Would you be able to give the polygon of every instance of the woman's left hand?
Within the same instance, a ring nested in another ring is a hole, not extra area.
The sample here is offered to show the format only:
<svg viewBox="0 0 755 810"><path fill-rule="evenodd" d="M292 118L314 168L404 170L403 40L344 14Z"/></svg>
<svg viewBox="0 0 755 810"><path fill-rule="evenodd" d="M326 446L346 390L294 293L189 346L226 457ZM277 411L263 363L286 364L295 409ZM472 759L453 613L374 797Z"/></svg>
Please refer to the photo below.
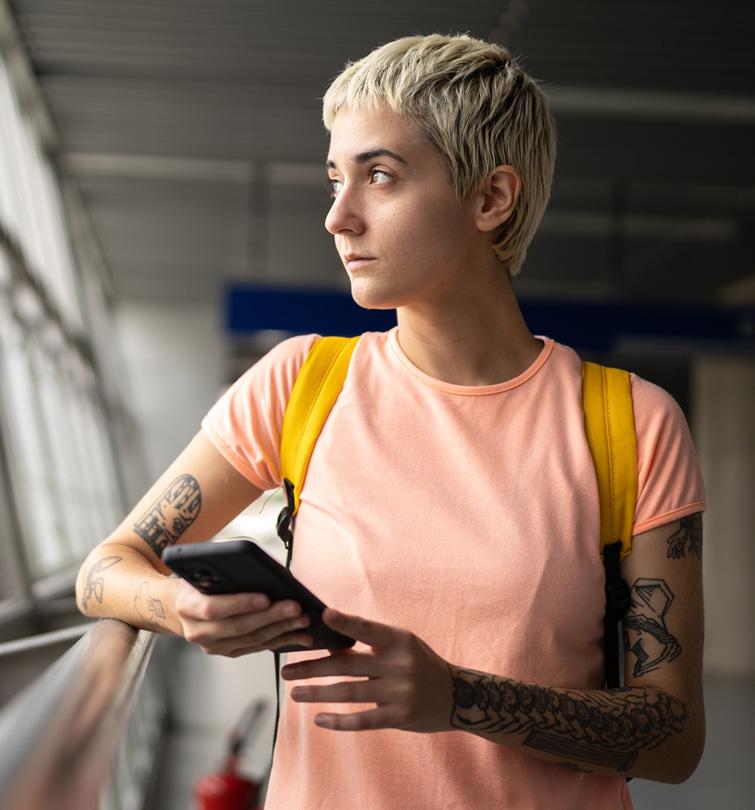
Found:
<svg viewBox="0 0 755 810"><path fill-rule="evenodd" d="M418 732L451 731L452 681L448 664L420 639L406 630L341 613L329 608L323 612L323 620L328 626L369 646L368 650L332 650L324 657L299 662L282 667L282 678L291 681L330 676L351 676L365 679L322 685L311 684L295 686L291 691L291 698L298 702L321 703L374 703L376 708L349 713L320 713L314 718L317 725L328 729L356 731L383 728L392 728Z"/></svg>

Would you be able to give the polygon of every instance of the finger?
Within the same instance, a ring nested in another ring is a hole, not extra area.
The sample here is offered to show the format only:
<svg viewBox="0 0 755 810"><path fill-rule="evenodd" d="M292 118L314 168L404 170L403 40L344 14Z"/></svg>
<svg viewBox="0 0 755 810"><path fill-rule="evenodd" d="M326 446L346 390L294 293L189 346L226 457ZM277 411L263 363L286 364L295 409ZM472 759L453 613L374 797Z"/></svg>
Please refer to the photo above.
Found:
<svg viewBox="0 0 755 810"><path fill-rule="evenodd" d="M231 631L225 635L232 636L240 636L249 634L269 628L274 629L276 634L307 626L311 623L308 615L302 612L298 603L285 601L275 603L267 610L230 617L224 623L224 627ZM264 636L267 640L272 637L269 633Z"/></svg>
<svg viewBox="0 0 755 810"><path fill-rule="evenodd" d="M200 619L191 619L185 622L184 637L187 641L203 643L215 640L232 639L243 636L249 636L254 633L261 632L260 640L267 640L278 634L308 626L310 622L306 614L301 615L301 608L297 603L285 601L276 603L268 609L231 616L215 621L204 621ZM265 627L271 627L270 631L265 632Z"/></svg>
<svg viewBox="0 0 755 810"><path fill-rule="evenodd" d="M349 655L332 654L319 658L288 664L282 668L281 673L284 680L299 680L331 676L381 677L384 673L384 668L377 657L370 653L353 653Z"/></svg>
<svg viewBox="0 0 755 810"><path fill-rule="evenodd" d="M380 681L375 679L366 679L359 681L342 682L328 685L307 685L295 686L290 693L293 701L306 703L378 703L382 701L384 689Z"/></svg>
<svg viewBox="0 0 755 810"><path fill-rule="evenodd" d="M327 607L323 612L322 617L326 625L350 637L363 642L372 646L386 646L395 641L399 632L398 628L365 619L360 617L339 612Z"/></svg>
<svg viewBox="0 0 755 810"><path fill-rule="evenodd" d="M288 647L298 646L308 649L312 649L314 645L314 641L311 636L299 633L291 633L282 635L262 646L258 645L244 646L226 653L228 657L237 658L248 654L255 653L265 650L269 650L273 651Z"/></svg>
<svg viewBox="0 0 755 810"><path fill-rule="evenodd" d="M348 714L332 713L321 713L316 715L314 719L315 724L323 728L342 731L357 731L395 727L390 721L390 713L384 708L380 707L373 709Z"/></svg>
<svg viewBox="0 0 755 810"><path fill-rule="evenodd" d="M214 595L202 594L187 583L182 582L182 591L179 595L179 603L177 607L182 614L189 618L200 620L221 620L232 616L267 609L270 605L270 600L265 594L259 593L219 594Z"/></svg>
<svg viewBox="0 0 755 810"><path fill-rule="evenodd" d="M291 632L300 631L309 626L310 621L306 614L295 618L264 623L260 627L258 617L244 617L244 621L230 620L224 623L201 623L193 624L184 631L184 637L187 641L201 644L212 652L218 651L222 654L227 654L229 650L242 647L255 646L267 649L272 642L280 636Z"/></svg>

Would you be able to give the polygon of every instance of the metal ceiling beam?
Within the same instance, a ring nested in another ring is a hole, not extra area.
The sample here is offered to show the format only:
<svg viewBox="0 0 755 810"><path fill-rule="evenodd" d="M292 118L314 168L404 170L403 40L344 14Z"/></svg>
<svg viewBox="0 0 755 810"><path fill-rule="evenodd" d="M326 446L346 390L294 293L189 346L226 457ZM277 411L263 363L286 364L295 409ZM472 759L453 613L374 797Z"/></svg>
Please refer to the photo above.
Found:
<svg viewBox="0 0 755 810"><path fill-rule="evenodd" d="M546 91L556 114L575 116L585 115L601 118L624 118L663 121L681 121L755 125L755 98L751 97L652 91L634 91L622 89L602 89L582 87L545 87Z"/></svg>
<svg viewBox="0 0 755 810"><path fill-rule="evenodd" d="M113 153L70 153L62 156L61 162L63 167L67 172L78 176L139 179L193 180L247 184L254 178L254 165L248 161L170 157L166 155L133 155Z"/></svg>

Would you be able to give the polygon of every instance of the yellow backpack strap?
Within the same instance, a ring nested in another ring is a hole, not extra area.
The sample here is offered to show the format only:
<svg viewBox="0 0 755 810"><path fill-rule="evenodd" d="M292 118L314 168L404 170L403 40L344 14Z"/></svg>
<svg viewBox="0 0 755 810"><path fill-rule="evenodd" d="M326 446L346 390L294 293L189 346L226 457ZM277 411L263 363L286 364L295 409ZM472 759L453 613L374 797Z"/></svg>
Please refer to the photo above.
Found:
<svg viewBox="0 0 755 810"><path fill-rule="evenodd" d="M628 372L584 362L582 367L583 385L583 402L586 435L593 458L598 485L600 508L600 550L604 565L605 579L604 649L605 683L609 689L621 686L621 671L619 651L620 623L630 604L630 590L621 576L620 563L631 551L632 533L637 494L636 436L632 402L630 376Z"/></svg>
<svg viewBox="0 0 755 810"><path fill-rule="evenodd" d="M621 540L621 560L630 553L637 494L636 438L629 372L586 362L582 366L583 386L583 403L586 433L596 470L600 503L600 548L602 556L606 546Z"/></svg>
<svg viewBox="0 0 755 810"><path fill-rule="evenodd" d="M280 451L281 472L286 490L288 504L278 517L278 533L286 545L290 561L293 537L292 522L299 508L300 496L312 451L328 416L343 386L352 354L359 340L358 336L353 338L333 337L323 337L318 339L310 351L296 379L285 413L282 428Z"/></svg>

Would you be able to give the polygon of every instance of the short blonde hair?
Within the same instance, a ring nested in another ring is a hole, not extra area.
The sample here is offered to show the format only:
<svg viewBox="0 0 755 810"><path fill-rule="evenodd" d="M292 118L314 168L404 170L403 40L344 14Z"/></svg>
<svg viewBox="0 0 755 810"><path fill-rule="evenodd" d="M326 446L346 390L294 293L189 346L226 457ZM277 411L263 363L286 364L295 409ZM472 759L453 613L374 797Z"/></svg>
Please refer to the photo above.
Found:
<svg viewBox="0 0 755 810"><path fill-rule="evenodd" d="M549 198L555 163L555 125L547 98L534 79L522 70L504 47L463 35L431 35L400 38L376 49L357 62L349 63L330 85L323 98L323 122L329 132L339 109L367 110L383 107L414 120L445 160L458 198L463 200L480 188L488 174L499 164L514 165L522 178L522 189L512 216L495 231L493 248L499 260L512 275L520 271L528 247L543 216Z"/></svg>

